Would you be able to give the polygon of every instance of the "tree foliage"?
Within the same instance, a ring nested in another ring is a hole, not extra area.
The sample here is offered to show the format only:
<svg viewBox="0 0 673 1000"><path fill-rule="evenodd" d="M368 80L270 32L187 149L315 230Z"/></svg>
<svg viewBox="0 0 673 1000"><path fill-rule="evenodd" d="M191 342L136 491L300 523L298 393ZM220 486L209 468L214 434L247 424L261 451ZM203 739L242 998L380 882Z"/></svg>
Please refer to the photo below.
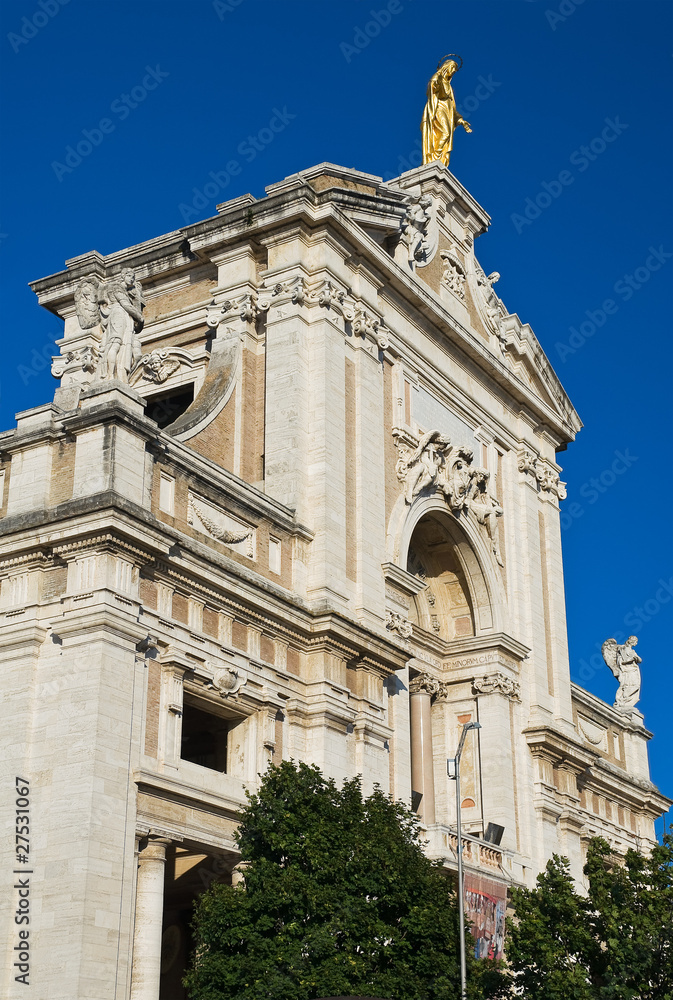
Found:
<svg viewBox="0 0 673 1000"><path fill-rule="evenodd" d="M532 890L512 890L515 919L508 922L507 954L513 982L519 987L521 996L530 1000L673 1000L673 837L669 836L647 856L629 849L622 863L616 863L606 841L597 837L591 841L584 870L588 889L586 897L576 892L567 860L554 855Z"/></svg>
<svg viewBox="0 0 673 1000"><path fill-rule="evenodd" d="M311 1000L318 997L356 994L410 1000L454 1000L459 994L458 922L454 885L422 852L416 816L378 790L363 799L359 778L344 782L341 790L316 767L285 762L265 773L258 795L250 796L237 836L245 871L244 886L213 885L200 899L194 922L196 949L193 965L185 980L192 1000L263 1000ZM471 998L489 995L490 977L498 978L488 963L471 961Z"/></svg>

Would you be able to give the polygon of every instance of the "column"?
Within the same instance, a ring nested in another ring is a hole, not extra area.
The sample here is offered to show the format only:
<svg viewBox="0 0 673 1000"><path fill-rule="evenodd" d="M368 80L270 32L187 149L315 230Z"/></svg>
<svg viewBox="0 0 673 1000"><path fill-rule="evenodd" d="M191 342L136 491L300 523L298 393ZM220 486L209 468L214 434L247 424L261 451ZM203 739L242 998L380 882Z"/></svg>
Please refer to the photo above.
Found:
<svg viewBox="0 0 673 1000"><path fill-rule="evenodd" d="M163 838L150 838L146 846L139 854L137 881L131 1000L159 1000L160 981L164 888L164 872L167 847L171 841Z"/></svg>
<svg viewBox="0 0 673 1000"><path fill-rule="evenodd" d="M426 674L419 674L410 681L411 750L412 792L421 793L422 797L418 811L419 818L424 825L429 826L435 824L435 811L431 711L431 699L438 689L438 682Z"/></svg>

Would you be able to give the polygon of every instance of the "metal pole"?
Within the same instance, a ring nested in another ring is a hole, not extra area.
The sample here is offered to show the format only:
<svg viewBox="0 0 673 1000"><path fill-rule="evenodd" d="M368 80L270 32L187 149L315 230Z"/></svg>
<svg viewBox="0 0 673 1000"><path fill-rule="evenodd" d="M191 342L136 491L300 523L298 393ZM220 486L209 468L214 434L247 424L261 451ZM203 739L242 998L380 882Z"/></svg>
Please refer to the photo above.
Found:
<svg viewBox="0 0 673 1000"><path fill-rule="evenodd" d="M456 776L455 775L456 786L457 834L458 885L459 915L460 972L461 980L461 1000L466 1000L466 965L465 942L464 896L463 885L463 854L461 820L460 775L460 755L455 758Z"/></svg>
<svg viewBox="0 0 673 1000"><path fill-rule="evenodd" d="M455 758L451 761L447 761L447 772L456 782L457 851L458 873L459 930L459 936L461 988L460 1000L466 1000L466 965L465 940L464 889L462 832L461 813L460 774L460 761L464 744L468 731L481 728L479 721L464 723ZM451 766L453 762L455 773L451 774Z"/></svg>

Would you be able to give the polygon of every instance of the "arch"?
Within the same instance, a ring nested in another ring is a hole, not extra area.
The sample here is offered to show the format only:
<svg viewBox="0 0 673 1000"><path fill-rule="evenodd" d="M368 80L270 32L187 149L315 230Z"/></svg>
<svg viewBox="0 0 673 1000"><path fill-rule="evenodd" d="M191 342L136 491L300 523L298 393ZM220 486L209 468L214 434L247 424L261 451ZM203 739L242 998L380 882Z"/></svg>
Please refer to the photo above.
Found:
<svg viewBox="0 0 673 1000"><path fill-rule="evenodd" d="M468 590L475 636L505 631L506 601L501 572L494 558L486 532L464 511L457 515L451 512L441 495L419 496L411 506L407 505L403 496L399 497L391 514L387 543L388 560L406 571L408 567L409 552L414 533L421 522L429 516L441 524L452 544L452 551Z"/></svg>

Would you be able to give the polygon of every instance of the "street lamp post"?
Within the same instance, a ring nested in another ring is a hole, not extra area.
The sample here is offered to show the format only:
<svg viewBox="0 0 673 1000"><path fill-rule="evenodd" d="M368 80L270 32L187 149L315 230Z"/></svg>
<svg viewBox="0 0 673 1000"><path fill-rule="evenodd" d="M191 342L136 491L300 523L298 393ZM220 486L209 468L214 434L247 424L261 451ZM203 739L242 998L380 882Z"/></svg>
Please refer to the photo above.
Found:
<svg viewBox="0 0 673 1000"><path fill-rule="evenodd" d="M479 722L469 722L464 724L455 758L447 760L447 771L449 778L456 781L457 843L458 882L460 957L461 991L461 1000L466 1000L466 965L465 942L464 894L463 873L463 856L461 816L460 775L460 760L468 731L482 728Z"/></svg>

